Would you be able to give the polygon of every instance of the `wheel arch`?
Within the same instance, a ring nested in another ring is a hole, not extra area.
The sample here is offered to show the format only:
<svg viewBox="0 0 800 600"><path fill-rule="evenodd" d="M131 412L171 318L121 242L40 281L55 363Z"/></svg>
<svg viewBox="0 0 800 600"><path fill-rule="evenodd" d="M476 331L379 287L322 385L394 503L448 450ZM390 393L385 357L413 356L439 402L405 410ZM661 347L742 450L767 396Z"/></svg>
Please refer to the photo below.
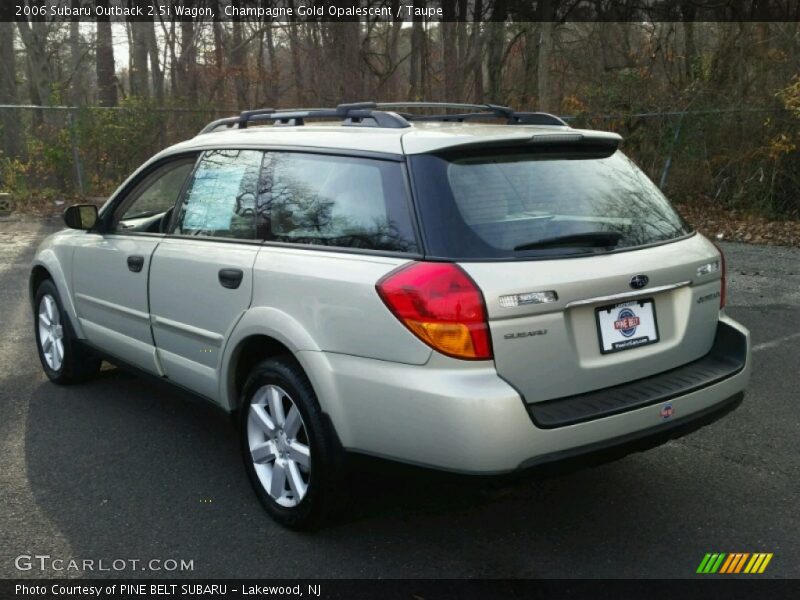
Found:
<svg viewBox="0 0 800 600"><path fill-rule="evenodd" d="M41 282L47 279L51 280L57 289L62 305L74 333L76 337L81 339L85 338L69 288L66 275L56 254L50 247L39 252L31 267L29 278L29 295L32 308L35 301L36 291Z"/></svg>
<svg viewBox="0 0 800 600"><path fill-rule="evenodd" d="M40 264L36 264L32 267L29 279L29 298L32 308L34 305L36 292L43 281L49 279L53 280L53 278L48 269L44 266Z"/></svg>
<svg viewBox="0 0 800 600"><path fill-rule="evenodd" d="M262 360L279 355L290 355L301 365L315 390L319 389L314 384L315 377L299 354L303 350L320 350L308 333L297 321L287 314L276 309L265 307L256 307L248 310L237 323L226 343L222 360L219 397L222 407L233 413L239 407L242 387L253 366Z"/></svg>

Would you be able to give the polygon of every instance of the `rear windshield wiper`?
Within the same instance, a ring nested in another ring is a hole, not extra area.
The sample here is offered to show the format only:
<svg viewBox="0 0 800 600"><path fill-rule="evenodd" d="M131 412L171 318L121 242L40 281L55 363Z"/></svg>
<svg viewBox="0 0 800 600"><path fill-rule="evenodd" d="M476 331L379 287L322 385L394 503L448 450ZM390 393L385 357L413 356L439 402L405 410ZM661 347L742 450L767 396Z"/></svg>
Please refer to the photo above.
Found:
<svg viewBox="0 0 800 600"><path fill-rule="evenodd" d="M563 235L518 245L513 248L514 251L518 251L544 248L561 247L615 247L623 236L621 233L608 231L597 231Z"/></svg>

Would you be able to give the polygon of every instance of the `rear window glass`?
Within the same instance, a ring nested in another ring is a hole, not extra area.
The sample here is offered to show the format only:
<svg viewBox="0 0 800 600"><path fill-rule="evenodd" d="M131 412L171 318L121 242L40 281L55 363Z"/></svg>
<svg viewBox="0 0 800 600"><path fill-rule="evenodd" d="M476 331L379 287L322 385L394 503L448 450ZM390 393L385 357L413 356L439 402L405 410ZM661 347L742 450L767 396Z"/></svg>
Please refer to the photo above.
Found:
<svg viewBox="0 0 800 600"><path fill-rule="evenodd" d="M425 155L412 157L412 167L429 254L452 258L503 258L539 255L596 253L666 241L685 235L690 231L657 187L621 151L603 159L579 154L506 153L452 157Z"/></svg>
<svg viewBox="0 0 800 600"><path fill-rule="evenodd" d="M266 240L292 243L402 252L413 252L417 250L411 219L402 165L397 162L354 157L346 157L284 152L271 152L266 154L262 169L258 201L259 213L268 215Z"/></svg>

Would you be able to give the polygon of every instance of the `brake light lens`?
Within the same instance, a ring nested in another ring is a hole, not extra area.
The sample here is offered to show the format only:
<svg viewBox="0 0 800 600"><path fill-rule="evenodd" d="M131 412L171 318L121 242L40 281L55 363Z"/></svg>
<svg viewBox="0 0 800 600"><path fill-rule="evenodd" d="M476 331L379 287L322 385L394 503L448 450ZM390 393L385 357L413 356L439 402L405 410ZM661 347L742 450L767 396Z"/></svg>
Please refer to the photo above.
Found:
<svg viewBox="0 0 800 600"><path fill-rule="evenodd" d="M721 275L721 281L720 304L720 309L724 308L726 304L726 300L727 284L726 277L727 273L725 256L721 248L717 244L713 244L720 253Z"/></svg>
<svg viewBox="0 0 800 600"><path fill-rule="evenodd" d="M493 358L485 304L482 294L472 279L457 265L450 263L436 263L416 262L391 272L376 284L377 292L392 313L413 333L424 342L439 352L452 357L469 360L487 360Z"/></svg>

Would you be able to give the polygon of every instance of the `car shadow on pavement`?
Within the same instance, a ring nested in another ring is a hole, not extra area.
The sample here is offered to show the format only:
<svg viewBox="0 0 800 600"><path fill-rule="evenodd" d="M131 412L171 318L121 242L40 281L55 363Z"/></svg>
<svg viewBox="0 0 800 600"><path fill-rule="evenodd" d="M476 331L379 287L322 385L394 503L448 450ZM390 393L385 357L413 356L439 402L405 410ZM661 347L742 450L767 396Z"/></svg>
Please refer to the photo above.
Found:
<svg viewBox="0 0 800 600"><path fill-rule="evenodd" d="M482 546L503 542L535 527L538 542L556 548L573 538L606 541L616 535L636 535L637 523L622 518L623 532L604 518L607 512L620 509L615 499L635 492L656 501L657 491L647 491L648 481L640 469L624 470L610 466L547 478L529 474L508 478L479 478L459 476L363 457L353 457L342 485L346 487L346 509L326 528L312 535L289 532L274 524L258 504L240 461L238 435L228 417L210 404L190 401L167 386L139 378L119 369L105 369L96 379L78 386L57 386L45 381L34 389L27 410L26 455L28 478L37 505L68 541L76 557L112 559L118 557L179 557L195 559L195 576L306 575L335 577L358 576L435 576L442 571L428 571L444 553L463 551L465 561ZM274 552L277 535L283 547L302 553L325 551L328 558L293 567L299 571L264 572L264 558ZM373 552L388 539L398 548L416 548L405 565L380 555L367 567L359 562L363 552ZM486 557L480 561L488 576L519 576L520 565ZM465 529L469 539L481 539L477 548L459 550ZM95 573L94 575L155 576L160 573ZM457 577L460 566L446 572Z"/></svg>

